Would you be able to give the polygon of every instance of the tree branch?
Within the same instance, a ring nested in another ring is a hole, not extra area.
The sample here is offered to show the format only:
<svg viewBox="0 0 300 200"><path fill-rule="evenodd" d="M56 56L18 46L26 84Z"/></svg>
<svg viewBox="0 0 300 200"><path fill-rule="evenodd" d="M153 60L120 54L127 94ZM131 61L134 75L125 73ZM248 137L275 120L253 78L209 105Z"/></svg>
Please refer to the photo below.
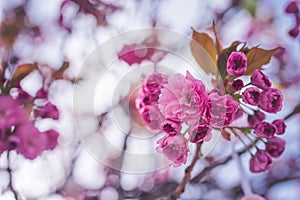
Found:
<svg viewBox="0 0 300 200"><path fill-rule="evenodd" d="M195 153L192 160L191 164L185 169L185 173L183 178L176 188L170 196L171 199L175 199L179 198L184 191L186 186L190 181L191 175L191 173L197 161L201 155L201 149L202 143L198 143L196 147Z"/></svg>
<svg viewBox="0 0 300 200"><path fill-rule="evenodd" d="M8 161L7 166L7 171L9 175L9 181L8 188L11 192L12 190L13 195L16 200L18 199L17 191L15 190L12 184L12 170L10 166L11 165L10 162L10 153L8 150L7 155L7 163Z"/></svg>

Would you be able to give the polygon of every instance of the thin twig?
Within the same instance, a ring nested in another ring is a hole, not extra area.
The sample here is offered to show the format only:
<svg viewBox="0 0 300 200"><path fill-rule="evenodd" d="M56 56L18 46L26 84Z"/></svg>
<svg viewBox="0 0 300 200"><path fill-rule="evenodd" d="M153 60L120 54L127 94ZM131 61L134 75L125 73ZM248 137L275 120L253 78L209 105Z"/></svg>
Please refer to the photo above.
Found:
<svg viewBox="0 0 300 200"><path fill-rule="evenodd" d="M201 148L202 144L203 143L198 143L196 147L195 153L192 160L191 164L185 169L185 174L182 180L171 195L171 199L175 199L179 198L184 191L186 186L190 181L191 175L191 173L196 163L199 158Z"/></svg>
<svg viewBox="0 0 300 200"><path fill-rule="evenodd" d="M10 160L10 152L7 152L7 163L8 161L7 166L7 171L9 175L9 180L8 189L10 189L13 194L15 199L17 200L18 198L17 192L14 188L12 184L12 170L10 166L11 165Z"/></svg>

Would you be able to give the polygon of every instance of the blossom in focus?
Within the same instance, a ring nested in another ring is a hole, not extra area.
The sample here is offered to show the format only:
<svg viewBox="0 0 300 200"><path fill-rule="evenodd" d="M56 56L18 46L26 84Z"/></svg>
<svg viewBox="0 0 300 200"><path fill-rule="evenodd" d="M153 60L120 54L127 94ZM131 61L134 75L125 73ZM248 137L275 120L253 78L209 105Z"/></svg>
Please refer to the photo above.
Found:
<svg viewBox="0 0 300 200"><path fill-rule="evenodd" d="M230 87L232 91L237 91L241 90L244 86L244 84L242 80L240 79L236 79L232 81Z"/></svg>
<svg viewBox="0 0 300 200"><path fill-rule="evenodd" d="M0 129L4 129L14 125L16 125L20 123L26 119L27 114L25 109L21 108L19 103L14 99L10 96L0 95Z"/></svg>
<svg viewBox="0 0 300 200"><path fill-rule="evenodd" d="M252 85L253 85L261 89L266 90L270 88L272 84L268 77L261 71L259 70L254 70L251 76L251 81Z"/></svg>
<svg viewBox="0 0 300 200"><path fill-rule="evenodd" d="M272 158L270 154L266 151L262 150L258 150L252 158L251 157L250 164L250 171L256 173L260 172L265 171L270 168L272 162Z"/></svg>
<svg viewBox="0 0 300 200"><path fill-rule="evenodd" d="M282 106L283 97L281 93L278 89L272 88L269 89L261 93L260 104L259 102L258 107L262 109L267 112L272 113L276 113L281 110Z"/></svg>
<svg viewBox="0 0 300 200"><path fill-rule="evenodd" d="M221 128L229 125L235 118L235 114L238 109L239 103L234 100L231 95L225 94L227 95L222 95L220 91L216 90L213 90L213 91L209 93L208 102L206 108L205 115L205 119L206 123L216 128Z"/></svg>
<svg viewBox="0 0 300 200"><path fill-rule="evenodd" d="M276 119L278 120L274 120L272 123L274 126L275 124L276 130L276 134L280 134L278 135L284 134L286 127L285 122L284 124L284 119Z"/></svg>
<svg viewBox="0 0 300 200"><path fill-rule="evenodd" d="M181 123L177 121L169 120L171 119L166 119L161 125L161 130L165 132L170 135L175 135L179 133L181 129Z"/></svg>
<svg viewBox="0 0 300 200"><path fill-rule="evenodd" d="M187 104L193 104L198 102L196 102L197 100L195 94L191 86L190 82L187 82L184 76L180 74L174 74L176 75L172 75L168 80L168 83L164 85L164 86L161 90L161 95L158 101L159 105L160 108L163 114L166 118L171 119L178 121L181 121L183 113L183 106ZM200 113L195 112L197 116L194 118L198 118L200 117Z"/></svg>
<svg viewBox="0 0 300 200"><path fill-rule="evenodd" d="M285 144L286 144L285 140L282 139L278 137L274 137L272 138L271 138L267 141L266 146L266 150L272 157L276 158L280 156L283 152L285 148Z"/></svg>
<svg viewBox="0 0 300 200"><path fill-rule="evenodd" d="M184 136L180 134L177 134L173 136L167 135L159 140L157 142L159 146L156 149L158 152L163 154L171 161L172 161L174 166L180 166L181 164L185 164L187 159L187 155L189 151L188 145L188 141L187 140Z"/></svg>
<svg viewBox="0 0 300 200"><path fill-rule="evenodd" d="M260 98L261 93L258 88L253 87L249 87L251 88L247 88L242 94L242 98L245 103L255 106L258 105Z"/></svg>
<svg viewBox="0 0 300 200"><path fill-rule="evenodd" d="M276 127L272 124L267 122L263 122L261 123L255 127L254 133L259 137L264 138L270 138L274 136L276 132Z"/></svg>
<svg viewBox="0 0 300 200"><path fill-rule="evenodd" d="M246 55L242 52L232 52L229 57L227 61L227 73L231 76L240 76L244 74L246 72L247 68L247 59Z"/></svg>
<svg viewBox="0 0 300 200"><path fill-rule="evenodd" d="M198 143L204 141L208 141L210 140L212 135L211 134L211 130L208 125L207 125L204 123L199 123L198 125L191 128L188 133L189 133L189 141L193 143Z"/></svg>

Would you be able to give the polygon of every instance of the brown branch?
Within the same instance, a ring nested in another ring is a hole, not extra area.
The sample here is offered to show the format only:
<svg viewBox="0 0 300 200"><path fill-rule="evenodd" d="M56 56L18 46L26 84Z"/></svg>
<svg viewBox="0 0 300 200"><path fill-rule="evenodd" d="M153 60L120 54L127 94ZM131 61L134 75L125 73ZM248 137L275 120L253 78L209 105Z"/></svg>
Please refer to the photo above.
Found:
<svg viewBox="0 0 300 200"><path fill-rule="evenodd" d="M15 199L18 200L18 197L17 192L14 188L12 184L12 169L10 167L10 159L9 155L10 153L8 150L7 155L7 163L8 161L7 166L7 171L9 175L9 180L8 189L12 192Z"/></svg>
<svg viewBox="0 0 300 200"><path fill-rule="evenodd" d="M298 114L299 112L300 114L300 103L298 103L295 107L293 111L284 118L286 120L287 120L294 115Z"/></svg>
<svg viewBox="0 0 300 200"><path fill-rule="evenodd" d="M229 162L232 158L232 156L230 156L225 159L221 161L217 162L206 167L189 182L194 183L198 183L203 178L204 178L207 173L213 169L217 167L225 164ZM239 157L240 156L247 152L248 150L246 149L251 149L249 148L253 147L253 144L249 144L248 146L238 152ZM253 143L256 143L260 140L256 139Z"/></svg>
<svg viewBox="0 0 300 200"><path fill-rule="evenodd" d="M191 164L185 169L185 174L182 180L176 188L171 195L171 199L175 199L179 198L184 191L186 186L190 181L191 175L191 173L197 161L198 160L201 153L201 149L202 143L198 143L196 147L195 153L192 160Z"/></svg>

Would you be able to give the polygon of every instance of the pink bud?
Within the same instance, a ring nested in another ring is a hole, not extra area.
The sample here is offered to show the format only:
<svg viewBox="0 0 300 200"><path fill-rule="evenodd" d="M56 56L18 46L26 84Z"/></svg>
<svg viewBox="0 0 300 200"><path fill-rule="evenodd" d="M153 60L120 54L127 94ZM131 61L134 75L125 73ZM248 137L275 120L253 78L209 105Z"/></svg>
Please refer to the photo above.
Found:
<svg viewBox="0 0 300 200"><path fill-rule="evenodd" d="M260 99L261 93L262 92L258 91L260 90L254 87L250 87L252 88L247 88L242 94L242 98L245 103L255 106L258 105Z"/></svg>
<svg viewBox="0 0 300 200"><path fill-rule="evenodd" d="M266 146L266 150L272 157L276 158L280 156L283 152L285 148L285 144L286 144L285 140L282 139L278 137L274 137L272 138L271 138L267 141Z"/></svg>
<svg viewBox="0 0 300 200"><path fill-rule="evenodd" d="M242 52L232 52L229 57L227 61L227 73L231 76L240 76L244 74L246 72L247 68L247 59L246 55Z"/></svg>
<svg viewBox="0 0 300 200"><path fill-rule="evenodd" d="M250 171L256 173L260 172L265 171L270 168L272 162L272 158L270 154L266 151L262 150L258 150L252 158L251 157L250 164Z"/></svg>

